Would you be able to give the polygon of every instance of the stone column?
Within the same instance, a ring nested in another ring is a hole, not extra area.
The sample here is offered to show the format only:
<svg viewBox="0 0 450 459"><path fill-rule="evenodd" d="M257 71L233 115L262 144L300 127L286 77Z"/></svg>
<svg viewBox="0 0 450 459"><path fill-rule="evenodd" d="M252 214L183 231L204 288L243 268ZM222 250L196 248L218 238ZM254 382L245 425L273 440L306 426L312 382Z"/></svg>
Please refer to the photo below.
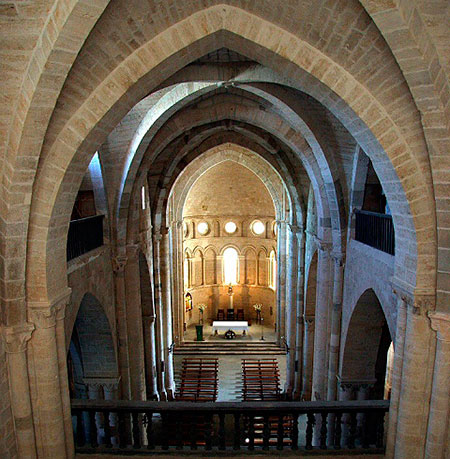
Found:
<svg viewBox="0 0 450 459"><path fill-rule="evenodd" d="M67 351L64 320L65 320L65 310L70 298L70 291L65 299L61 300L57 307L56 322L56 337L58 356L59 373L61 389L61 396L64 420L64 426L66 438L66 447L67 457L72 457L74 453L74 448L73 429L71 411L69 386L67 366Z"/></svg>
<svg viewBox="0 0 450 459"><path fill-rule="evenodd" d="M126 320L127 328L130 377L131 398L134 400L146 400L145 377L144 342L143 336L142 313L140 286L139 249L137 245L127 245L126 249L127 257L127 262L125 268L126 304Z"/></svg>
<svg viewBox="0 0 450 459"><path fill-rule="evenodd" d="M338 384L339 388L338 397L340 401L347 401L354 400L355 396L354 390L354 386L352 383L345 381L338 377ZM347 443L349 435L350 429L350 414L344 413L341 419L342 426L341 441L341 446L345 447Z"/></svg>
<svg viewBox="0 0 450 459"><path fill-rule="evenodd" d="M407 300L407 306L406 331L403 358L403 365L400 397L398 411L397 432L395 444L395 458L423 457L424 453L429 409L429 400L431 396L431 385L434 361L432 357L435 352L436 345L427 312L434 307L434 295L416 295L414 300Z"/></svg>
<svg viewBox="0 0 450 459"><path fill-rule="evenodd" d="M73 457L73 450L67 457L66 439L61 385L56 330L56 318L61 302L66 303L68 294L66 290L59 298L51 302L33 302L28 303L29 320L35 324L35 329L29 342L28 352L29 356L28 360L32 385L32 404L38 457L52 457L58 458Z"/></svg>
<svg viewBox="0 0 450 459"><path fill-rule="evenodd" d="M303 316L304 306L305 260L305 245L306 239L304 231L302 227L297 233L298 254L297 283L297 293L296 316L296 344L295 359L297 363L297 369L295 377L294 394L294 399L300 400L302 395L303 359L304 327L304 314Z"/></svg>
<svg viewBox="0 0 450 459"><path fill-rule="evenodd" d="M333 307L331 315L331 331L328 368L328 377L327 400L336 400L337 390L337 377L339 361L341 325L342 305L343 279L343 254L333 254L332 257L334 261L333 297Z"/></svg>
<svg viewBox="0 0 450 459"><path fill-rule="evenodd" d="M147 399L152 400L159 400L156 365L156 348L155 325L155 316L143 316L144 334L145 360L146 360L146 377Z"/></svg>
<svg viewBox="0 0 450 459"><path fill-rule="evenodd" d="M104 398L103 387L101 379L95 378L84 378L83 381L86 385L88 389L88 400L103 400ZM99 445L104 444L104 429L103 414L99 412L95 412L95 422L97 434L96 440ZM91 433L88 434L91 435Z"/></svg>
<svg viewBox="0 0 450 459"><path fill-rule="evenodd" d="M161 255L161 249L162 237L161 232L156 232L154 235L154 247L153 251L154 261L153 265L154 267L154 302L156 310L156 353L157 375L158 389L160 397L160 400L167 400L167 394L165 384L165 365L163 323L163 303L161 277L161 263L160 259Z"/></svg>
<svg viewBox="0 0 450 459"><path fill-rule="evenodd" d="M317 288L315 320L314 353L313 371L312 396L313 400L325 400L327 395L327 388L326 384L328 369L328 321L329 317L330 289L331 274L330 269L330 245L319 241L318 265L317 276Z"/></svg>
<svg viewBox="0 0 450 459"><path fill-rule="evenodd" d="M116 306L116 313L117 331L118 337L117 341L118 351L118 362L121 378L122 398L129 401L131 397L129 360L128 351L128 337L127 328L126 305L125 272L124 272L127 261L127 257L123 255L112 258L112 264L114 275Z"/></svg>
<svg viewBox="0 0 450 459"><path fill-rule="evenodd" d="M312 373L313 363L314 343L314 339L315 323L314 316L304 316L304 336L303 357L302 394L301 396L302 400L311 400L312 396Z"/></svg>
<svg viewBox="0 0 450 459"><path fill-rule="evenodd" d="M120 377L118 378L105 379L103 386L104 400L118 400L119 387ZM109 416L109 422L112 434L111 441L114 446L118 446L119 442L118 429L118 417L117 413L112 412Z"/></svg>
<svg viewBox="0 0 450 459"><path fill-rule="evenodd" d="M282 221L277 221L278 226L277 251L278 258L277 263L277 289L276 293L277 297L277 334L278 340L285 337L285 317L286 295L286 222Z"/></svg>
<svg viewBox="0 0 450 459"><path fill-rule="evenodd" d="M184 261L183 250L183 225L182 221L173 221L170 226L169 239L170 254L173 270L172 269L173 276L171 286L171 295L173 302L175 344L179 344L183 335L184 311L184 288L183 265Z"/></svg>
<svg viewBox="0 0 450 459"><path fill-rule="evenodd" d="M26 323L9 327L4 327L3 332L6 345L6 350L8 367L11 403L11 407L14 420L18 458L36 458L36 441L33 423L26 354L27 344L30 339L35 328L34 324L30 323Z"/></svg>
<svg viewBox="0 0 450 459"><path fill-rule="evenodd" d="M160 263L161 283L161 297L162 302L161 307L163 314L164 347L165 369L165 386L168 399L174 399L175 388L173 364L173 340L172 317L173 311L172 307L171 288L170 249L168 228L164 228L161 232L162 236L162 240L160 246L161 253L159 259Z"/></svg>
<svg viewBox="0 0 450 459"><path fill-rule="evenodd" d="M450 365L450 313L435 312L429 314L432 329L436 331L437 338L436 353L434 364L434 369L432 391L430 405L430 414L428 424L428 429L426 442L425 455L426 459L444 459L445 455L449 453L450 444L447 435L449 427L449 410L450 406L449 397Z"/></svg>
<svg viewBox="0 0 450 459"><path fill-rule="evenodd" d="M405 297L398 295L397 304L397 319L394 346L394 363L392 373L392 387L389 412L389 426L387 436L386 457L390 458L394 457L394 451L397 429L397 424L398 410L400 395L403 364L404 343L406 330L406 302ZM397 293L395 289L393 293Z"/></svg>
<svg viewBox="0 0 450 459"><path fill-rule="evenodd" d="M288 253L286 259L286 339L289 350L287 358L287 371L285 391L287 398L291 398L294 389L295 379L296 337L297 296L298 256L298 245L297 232L301 229L293 225L288 225L287 229L288 243Z"/></svg>

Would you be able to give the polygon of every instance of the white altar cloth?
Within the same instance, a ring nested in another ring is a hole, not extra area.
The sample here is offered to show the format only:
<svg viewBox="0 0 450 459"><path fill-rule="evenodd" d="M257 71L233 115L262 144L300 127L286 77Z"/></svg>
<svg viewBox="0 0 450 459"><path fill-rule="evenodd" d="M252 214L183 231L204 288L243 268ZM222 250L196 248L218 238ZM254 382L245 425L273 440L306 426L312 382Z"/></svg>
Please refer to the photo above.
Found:
<svg viewBox="0 0 450 459"><path fill-rule="evenodd" d="M246 321L213 321L212 331L214 332L222 330L226 331L230 330L237 331L244 331L244 332L248 331L248 322Z"/></svg>

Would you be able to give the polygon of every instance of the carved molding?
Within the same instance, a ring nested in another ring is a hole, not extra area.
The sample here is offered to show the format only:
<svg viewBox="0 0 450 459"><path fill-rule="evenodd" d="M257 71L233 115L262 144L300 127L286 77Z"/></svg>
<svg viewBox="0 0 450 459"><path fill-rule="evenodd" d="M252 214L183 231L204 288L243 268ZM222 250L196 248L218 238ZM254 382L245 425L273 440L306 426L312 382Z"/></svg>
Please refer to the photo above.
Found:
<svg viewBox="0 0 450 459"><path fill-rule="evenodd" d="M22 353L26 350L28 341L29 341L35 328L35 324L28 322L23 324L7 327L3 327L3 333L6 345L6 353L11 354Z"/></svg>
<svg viewBox="0 0 450 459"><path fill-rule="evenodd" d="M449 343L450 341L450 313L434 312L429 312L428 315L430 319L431 323L431 328L437 332L437 338L442 341Z"/></svg>

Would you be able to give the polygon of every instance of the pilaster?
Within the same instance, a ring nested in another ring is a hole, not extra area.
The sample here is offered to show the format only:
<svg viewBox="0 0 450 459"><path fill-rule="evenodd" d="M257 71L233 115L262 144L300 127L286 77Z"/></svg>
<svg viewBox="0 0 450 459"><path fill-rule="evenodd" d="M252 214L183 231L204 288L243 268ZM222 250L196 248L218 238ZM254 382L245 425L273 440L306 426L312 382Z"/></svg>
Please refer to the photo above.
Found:
<svg viewBox="0 0 450 459"><path fill-rule="evenodd" d="M67 379L66 354L64 327L64 310L72 292L67 288L61 295L52 301L46 302L28 302L28 313L29 321L35 325L28 351L30 372L33 376L32 399L33 413L36 436L37 452L38 457L74 457L73 438L70 415L70 404Z"/></svg>
<svg viewBox="0 0 450 459"><path fill-rule="evenodd" d="M450 404L448 387L450 379L450 314L442 312L429 312L428 314L431 323L431 327L436 333L437 342L434 366L433 381L430 405L430 411L425 452L425 457L432 459L444 459L446 452L448 454L450 446L447 434L449 427Z"/></svg>
<svg viewBox="0 0 450 459"><path fill-rule="evenodd" d="M18 325L3 328L3 335L5 339L10 389L11 405L14 421L18 453L18 457L36 458L36 443L32 415L30 391L28 376L26 352L28 343L35 328L34 323L26 323Z"/></svg>

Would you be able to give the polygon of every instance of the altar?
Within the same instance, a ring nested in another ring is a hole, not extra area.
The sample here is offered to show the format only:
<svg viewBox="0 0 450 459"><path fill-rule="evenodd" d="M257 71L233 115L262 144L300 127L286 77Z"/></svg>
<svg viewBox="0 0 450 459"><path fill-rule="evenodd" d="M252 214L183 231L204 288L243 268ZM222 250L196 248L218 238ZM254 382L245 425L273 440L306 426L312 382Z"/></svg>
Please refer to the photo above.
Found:
<svg viewBox="0 0 450 459"><path fill-rule="evenodd" d="M230 331L234 333L237 331L243 331L244 336L248 330L248 321L214 321L212 326L212 330L216 335L219 331L223 331L227 332Z"/></svg>

